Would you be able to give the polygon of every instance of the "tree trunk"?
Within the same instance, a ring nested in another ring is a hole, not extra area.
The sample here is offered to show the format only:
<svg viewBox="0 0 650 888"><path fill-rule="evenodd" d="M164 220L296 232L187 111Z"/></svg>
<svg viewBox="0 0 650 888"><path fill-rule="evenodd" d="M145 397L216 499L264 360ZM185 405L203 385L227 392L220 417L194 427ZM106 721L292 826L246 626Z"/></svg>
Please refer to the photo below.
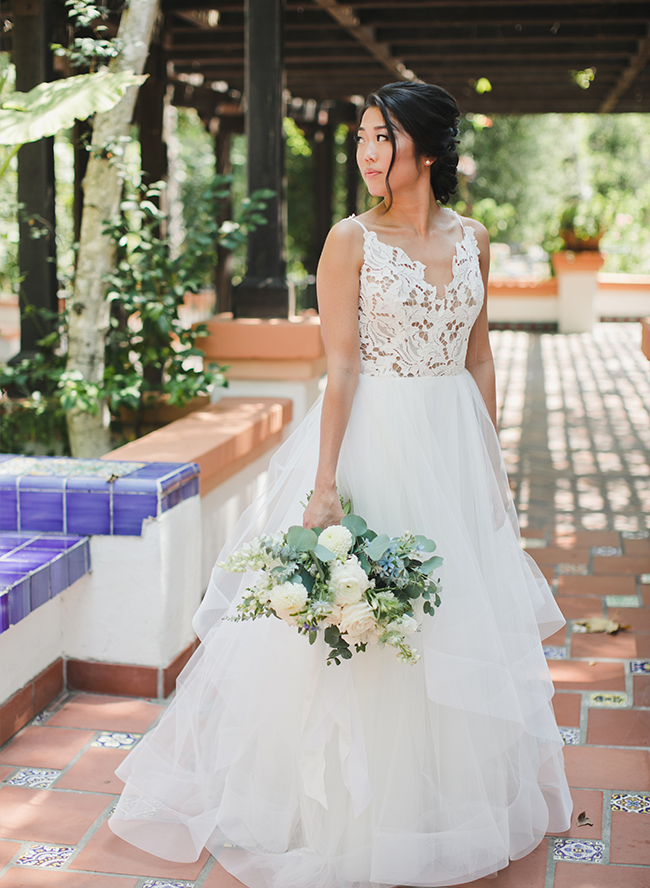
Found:
<svg viewBox="0 0 650 888"><path fill-rule="evenodd" d="M105 339L109 322L109 306L105 299L104 277L114 266L114 247L103 229L106 221L113 218L118 211L122 192L121 165L110 159L120 139L128 136L138 87L131 87L111 111L95 114L90 156L83 184L84 201L74 289L69 317L67 371L89 383L101 384L103 379ZM123 12L117 36L123 47L119 55L111 61L109 68L113 73L128 70L140 75L143 71L158 10L158 0L132 0ZM78 457L98 457L110 449L108 410L101 404L96 416L77 408L68 411L67 422L72 454Z"/></svg>

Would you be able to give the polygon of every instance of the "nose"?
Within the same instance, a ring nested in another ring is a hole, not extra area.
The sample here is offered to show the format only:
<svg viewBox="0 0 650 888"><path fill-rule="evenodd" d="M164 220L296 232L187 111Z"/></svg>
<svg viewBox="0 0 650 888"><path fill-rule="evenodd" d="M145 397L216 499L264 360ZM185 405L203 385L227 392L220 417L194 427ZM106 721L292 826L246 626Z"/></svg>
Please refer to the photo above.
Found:
<svg viewBox="0 0 650 888"><path fill-rule="evenodd" d="M371 141L366 145L365 158L367 161L371 161L377 158L377 154L376 147Z"/></svg>

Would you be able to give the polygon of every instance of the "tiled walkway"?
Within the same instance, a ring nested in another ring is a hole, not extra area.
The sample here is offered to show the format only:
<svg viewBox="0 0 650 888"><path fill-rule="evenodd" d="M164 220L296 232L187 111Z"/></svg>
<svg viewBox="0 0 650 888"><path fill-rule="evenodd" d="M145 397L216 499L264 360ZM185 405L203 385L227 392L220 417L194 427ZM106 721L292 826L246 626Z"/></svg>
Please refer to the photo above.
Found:
<svg viewBox="0 0 650 888"><path fill-rule="evenodd" d="M636 327L602 326L594 336L530 336L524 333L501 333L494 336L503 407L502 437L522 518L524 543L550 580L569 625L548 641L546 651L556 688L554 707L566 743L565 762L576 805L572 827L565 835L548 837L532 855L511 865L494 880L480 880L472 885L489 888L650 888L650 636L650 408L650 366L640 354ZM232 888L239 884L206 855L192 865L172 864L139 852L114 837L105 824L121 785L112 772L139 736L158 719L164 706L152 701L74 694L64 698L0 749L0 888L190 888ZM576 621L606 616L631 628L613 635L576 632ZM577 825L580 813L586 813L585 825Z"/></svg>

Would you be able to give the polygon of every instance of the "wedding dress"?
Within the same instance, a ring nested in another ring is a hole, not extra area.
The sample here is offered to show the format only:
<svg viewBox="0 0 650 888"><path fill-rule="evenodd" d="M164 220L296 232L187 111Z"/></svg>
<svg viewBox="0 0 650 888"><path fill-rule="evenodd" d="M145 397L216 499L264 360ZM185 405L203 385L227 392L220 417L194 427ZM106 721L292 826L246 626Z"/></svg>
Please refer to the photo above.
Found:
<svg viewBox="0 0 650 888"><path fill-rule="evenodd" d="M422 655L416 666L398 662L392 649L371 648L338 666L325 664L326 648L321 639L314 646L281 620L219 621L224 612L232 613L255 574L233 575L216 568L194 624L203 643L179 678L177 695L158 726L143 739L116 772L127 784L109 825L118 836L162 858L190 862L207 846L225 868L250 888L364 888L368 886L456 886L490 874L534 850L546 832L568 829L572 805L564 773L561 738L550 705L553 689L540 641L565 623L540 570L520 546L518 527L496 434L475 382L465 366L468 338L484 299L474 230L461 222L449 286L440 293L425 280L426 267L364 228L364 260L360 282L361 373L339 460L337 487L375 531L397 536L407 530L434 538L445 563L440 570L442 603L434 616L421 615L422 630L409 639ZM321 400L273 458L265 494L245 512L220 558L254 536L300 524L306 495L312 489L317 465Z"/></svg>

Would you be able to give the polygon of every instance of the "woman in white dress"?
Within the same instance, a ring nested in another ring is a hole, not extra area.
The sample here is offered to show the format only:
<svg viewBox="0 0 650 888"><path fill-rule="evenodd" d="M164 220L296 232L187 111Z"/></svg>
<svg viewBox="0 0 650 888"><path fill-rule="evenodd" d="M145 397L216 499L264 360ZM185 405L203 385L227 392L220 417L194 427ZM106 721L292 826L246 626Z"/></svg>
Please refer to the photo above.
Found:
<svg viewBox="0 0 650 888"><path fill-rule="evenodd" d="M286 530L290 525L327 526L341 520L341 494L376 532L399 535L408 530L434 538L442 556L442 603L435 616L422 616L422 631L410 639L422 657L416 665L401 664L390 650L373 647L338 666L325 666L325 643L310 644L283 621L264 619L236 624L219 618L234 611L253 575L231 575L216 567L194 625L203 643L180 678L176 698L161 721L116 772L127 784L110 824L115 833L153 854L177 861L195 860L205 846L249 888L352 888L461 885L493 873L531 852L548 832L568 829L572 805L564 773L561 740L551 708L552 685L540 641L565 623L545 580L519 543L519 532L495 431L496 403L485 299L488 270L488 234L481 225L443 208L456 186L458 106L445 90L417 82L384 86L367 99L358 133L358 162L370 193L385 200L371 211L333 226L318 269L319 306L328 359L327 390L272 461L265 493L243 516L220 558L260 533ZM300 504L311 489L315 490L304 513Z"/></svg>

